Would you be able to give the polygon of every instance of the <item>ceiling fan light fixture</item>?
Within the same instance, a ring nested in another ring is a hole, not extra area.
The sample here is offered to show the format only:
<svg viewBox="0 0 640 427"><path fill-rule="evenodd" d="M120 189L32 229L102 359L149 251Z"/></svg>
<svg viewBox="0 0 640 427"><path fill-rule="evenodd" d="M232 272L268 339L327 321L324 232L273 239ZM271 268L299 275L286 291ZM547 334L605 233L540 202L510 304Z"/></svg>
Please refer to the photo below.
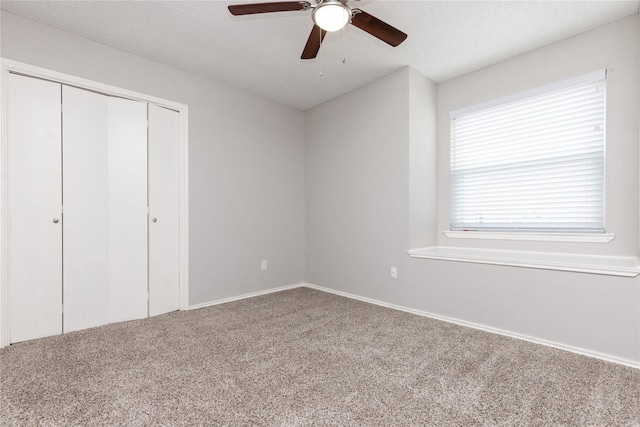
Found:
<svg viewBox="0 0 640 427"><path fill-rule="evenodd" d="M312 18L314 25L306 43L300 58L304 60L316 58L321 45L327 32L337 31L351 24L393 47L397 46L407 38L407 34L358 8L351 9L347 4L348 0L289 0L282 1L259 3L246 3L228 6L229 12L235 16L276 12L303 11L312 10Z"/></svg>
<svg viewBox="0 0 640 427"><path fill-rule="evenodd" d="M312 13L312 19L317 26L328 32L336 31L342 29L349 23L351 16L351 9L339 0L330 0L321 3L316 6Z"/></svg>

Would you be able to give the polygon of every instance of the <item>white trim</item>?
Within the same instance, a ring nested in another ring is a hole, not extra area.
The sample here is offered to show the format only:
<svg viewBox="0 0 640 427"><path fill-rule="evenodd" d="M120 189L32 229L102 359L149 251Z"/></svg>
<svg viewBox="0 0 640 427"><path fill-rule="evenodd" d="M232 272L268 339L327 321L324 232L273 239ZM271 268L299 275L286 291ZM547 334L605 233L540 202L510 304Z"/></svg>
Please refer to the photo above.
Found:
<svg viewBox="0 0 640 427"><path fill-rule="evenodd" d="M577 254L554 253L487 249L434 246L430 247L408 250L410 257L439 260L498 265L527 268L596 274L627 277L637 277L640 273L637 257L609 256L601 256Z"/></svg>
<svg viewBox="0 0 640 427"><path fill-rule="evenodd" d="M8 179L7 116L6 112L8 103L7 91L8 81L8 73L2 70L0 77L0 99L1 103L0 126L0 196L0 276L0 349L10 344L10 298L8 278L9 253L8 249L9 241L8 202Z"/></svg>
<svg viewBox="0 0 640 427"><path fill-rule="evenodd" d="M598 352L543 339L513 332L476 323L462 320L385 302L320 286L305 282L298 283L240 295L192 305L188 307L188 310L193 310L273 293L297 288L304 287L345 297L380 306L405 312L412 314L471 328L487 332L522 340L566 351L585 356L640 369L640 361L629 360Z"/></svg>
<svg viewBox="0 0 640 427"><path fill-rule="evenodd" d="M0 58L2 73L11 72L52 81L113 96L116 96L143 102L149 102L159 106L175 110L181 112L187 109L186 105L172 101L114 86L51 70L4 58Z"/></svg>
<svg viewBox="0 0 640 427"><path fill-rule="evenodd" d="M306 286L306 283L295 283L297 284L288 285L250 293L240 295L202 303L192 305L188 307L188 310L198 309L217 305L240 300L259 296L282 291Z"/></svg>
<svg viewBox="0 0 640 427"><path fill-rule="evenodd" d="M491 100L449 112L449 119L455 119L458 117L478 111L495 107L523 99L532 97L582 84L590 83L605 79L608 71L604 69L582 75L570 78L543 86L527 90Z"/></svg>
<svg viewBox="0 0 640 427"><path fill-rule="evenodd" d="M500 240L535 241L577 242L584 243L608 243L617 236L613 233L549 233L533 232L529 233L519 232L502 232L480 231L468 231L444 230L443 233L450 238L475 239Z"/></svg>
<svg viewBox="0 0 640 427"><path fill-rule="evenodd" d="M180 310L188 309L189 281L189 213L188 180L189 173L188 154L188 105L129 90L42 68L0 57L1 88L0 92L2 105L0 136L0 230L1 234L0 267L0 349L10 343L10 293L8 281L8 252L7 179L7 140L6 127L7 101L6 96L7 76L11 72L52 81L102 93L138 101L150 103L177 111L180 116L180 246Z"/></svg>
<svg viewBox="0 0 640 427"><path fill-rule="evenodd" d="M459 319L410 308L356 295L319 286L307 283L302 286L369 303L413 314L463 326L529 342L571 352L577 354L619 364L638 369L640 369L640 361L636 361L624 359L598 352L568 345L509 331Z"/></svg>
<svg viewBox="0 0 640 427"><path fill-rule="evenodd" d="M179 174L180 178L179 189L179 225L180 241L179 245L180 255L180 267L179 278L180 282L179 291L179 301L181 310L186 310L189 305L189 200L189 150L188 143L189 139L188 132L188 106L184 104L184 109L179 111L179 125L180 139L179 162Z"/></svg>
<svg viewBox="0 0 640 427"><path fill-rule="evenodd" d="M581 355L640 369L640 362L625 359L598 352L526 335L491 327L476 323L436 314L389 303L336 290L304 282L299 283L241 295L193 305L189 309L197 309L226 303L253 297L297 288L304 287L345 297L384 307L393 309L458 325L501 335L570 352Z"/></svg>

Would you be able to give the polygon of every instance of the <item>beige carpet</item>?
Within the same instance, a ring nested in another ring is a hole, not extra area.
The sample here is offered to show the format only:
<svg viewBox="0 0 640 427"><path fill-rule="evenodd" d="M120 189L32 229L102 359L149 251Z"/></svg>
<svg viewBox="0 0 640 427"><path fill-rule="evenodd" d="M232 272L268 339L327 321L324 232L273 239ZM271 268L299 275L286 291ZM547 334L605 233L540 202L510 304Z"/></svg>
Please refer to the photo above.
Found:
<svg viewBox="0 0 640 427"><path fill-rule="evenodd" d="M486 425L565 425L640 426L640 370L364 303L305 288L301 288L207 308L165 315L139 321L126 322L14 345L0 350L0 425L220 425L239 426L350 425L383 426L402 425L463 426Z"/></svg>

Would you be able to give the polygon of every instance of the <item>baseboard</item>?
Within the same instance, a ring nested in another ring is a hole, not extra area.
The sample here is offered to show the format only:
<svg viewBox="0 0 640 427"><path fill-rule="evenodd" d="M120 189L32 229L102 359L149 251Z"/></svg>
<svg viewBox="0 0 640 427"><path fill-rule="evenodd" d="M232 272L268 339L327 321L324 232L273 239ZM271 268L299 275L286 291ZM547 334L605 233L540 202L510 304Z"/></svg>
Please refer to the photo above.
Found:
<svg viewBox="0 0 640 427"><path fill-rule="evenodd" d="M264 290L240 295L217 300L191 305L186 309L190 310L197 309L231 302L244 299L287 290L305 286L308 285L305 283L298 283Z"/></svg>
<svg viewBox="0 0 640 427"><path fill-rule="evenodd" d="M483 325L458 319L393 304L336 290L315 285L308 283L303 283L299 285L310 288L377 305L443 321L484 331L543 345L602 360L619 364L638 369L640 369L640 362L633 361L577 347L529 336Z"/></svg>
<svg viewBox="0 0 640 427"><path fill-rule="evenodd" d="M581 348L509 331L459 319L410 308L373 299L304 282L288 285L213 301L192 305L188 307L189 310L207 307L225 303L272 293L301 287L305 287L369 303L376 305L455 324L505 336L530 342L602 360L623 365L634 368L640 369L640 361L637 362Z"/></svg>

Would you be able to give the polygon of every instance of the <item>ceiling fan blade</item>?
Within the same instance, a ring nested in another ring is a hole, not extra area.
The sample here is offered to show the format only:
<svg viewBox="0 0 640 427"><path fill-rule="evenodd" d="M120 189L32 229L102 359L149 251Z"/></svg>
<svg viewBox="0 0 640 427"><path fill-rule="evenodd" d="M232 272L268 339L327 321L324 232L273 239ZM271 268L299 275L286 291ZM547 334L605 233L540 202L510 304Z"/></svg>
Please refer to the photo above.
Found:
<svg viewBox="0 0 640 427"><path fill-rule="evenodd" d="M374 36L392 46L397 46L407 38L407 34L371 15L359 9L353 9L354 14L350 23Z"/></svg>
<svg viewBox="0 0 640 427"><path fill-rule="evenodd" d="M305 1L284 1L282 2L254 3L248 4L229 5L228 8L233 15L239 15L254 14L274 12L305 10L310 8L310 3Z"/></svg>
<svg viewBox="0 0 640 427"><path fill-rule="evenodd" d="M300 59L312 59L316 57L319 50L322 42L327 32L316 25L315 24L310 34Z"/></svg>

